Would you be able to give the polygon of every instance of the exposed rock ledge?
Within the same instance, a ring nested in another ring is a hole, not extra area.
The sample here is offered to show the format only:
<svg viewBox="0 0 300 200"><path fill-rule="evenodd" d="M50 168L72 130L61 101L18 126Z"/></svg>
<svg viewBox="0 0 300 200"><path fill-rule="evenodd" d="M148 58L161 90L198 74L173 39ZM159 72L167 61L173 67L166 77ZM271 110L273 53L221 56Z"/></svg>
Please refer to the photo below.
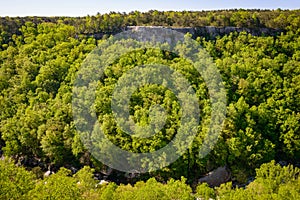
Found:
<svg viewBox="0 0 300 200"><path fill-rule="evenodd" d="M184 33L191 33L194 38L201 36L201 37L205 37L210 39L214 39L218 36L222 36L230 34L232 32L245 32L249 33L254 36L273 36L280 35L280 34L285 31L280 29L264 28L250 28L228 27L216 27L212 26L194 27L184 27L180 28L174 27L152 26L128 26L122 30L123 31L130 30L137 30L142 29L146 27L155 29L156 28L165 28L173 30ZM91 35L93 36L97 39L101 39L105 34L111 35L109 34L116 34L120 32L121 32L121 30L119 32L109 33L98 33Z"/></svg>
<svg viewBox="0 0 300 200"><path fill-rule="evenodd" d="M223 36L232 32L246 32L251 34L255 36L275 36L284 31L279 29L263 28L249 28L229 27L216 27L212 26L196 27L190 27L176 28L172 27L154 26L149 26L147 27L154 28L169 28L176 31L184 33L191 33L194 37L203 36L208 36L214 38L217 36ZM141 28L143 28L146 26L129 26L124 30L137 30Z"/></svg>

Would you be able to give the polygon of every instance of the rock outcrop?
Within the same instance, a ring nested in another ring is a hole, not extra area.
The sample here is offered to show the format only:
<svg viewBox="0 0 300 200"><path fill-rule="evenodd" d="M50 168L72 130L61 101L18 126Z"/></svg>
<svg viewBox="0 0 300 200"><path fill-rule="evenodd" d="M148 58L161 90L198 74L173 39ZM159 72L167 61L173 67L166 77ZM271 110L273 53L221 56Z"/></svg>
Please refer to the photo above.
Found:
<svg viewBox="0 0 300 200"><path fill-rule="evenodd" d="M209 186L213 187L220 186L220 185L229 181L231 177L231 174L229 170L225 167L220 167L210 172L205 176L201 178L200 178L198 182L201 183L206 182Z"/></svg>
<svg viewBox="0 0 300 200"><path fill-rule="evenodd" d="M279 29L263 28L249 28L229 27L216 27L212 26L196 27L187 27L177 28L173 27L153 26L129 26L124 29L125 30L137 30L145 28L145 27L150 28L165 28L177 31L186 34L186 33L190 33L195 38L200 36L202 37L206 37L212 39L216 38L218 36L222 36L227 35L233 32L239 32L237 33L244 32L249 33L254 36L274 36L279 35L284 31Z"/></svg>
<svg viewBox="0 0 300 200"><path fill-rule="evenodd" d="M281 34L281 33L285 31L280 29L264 28L251 28L229 27L216 27L212 26L194 27L186 27L178 28L174 27L152 26L128 26L124 28L123 28L118 31L105 33L101 32L89 35L87 36L92 37L96 38L94 39L99 39L103 38L104 35L114 35L119 33L123 31L132 30L140 31L146 28L151 28L155 29L164 28L174 30L185 34L188 33L192 34L193 38L202 37L204 37L210 39L214 39L219 36L229 35L230 33L235 32L245 32L250 34L254 36L276 36Z"/></svg>

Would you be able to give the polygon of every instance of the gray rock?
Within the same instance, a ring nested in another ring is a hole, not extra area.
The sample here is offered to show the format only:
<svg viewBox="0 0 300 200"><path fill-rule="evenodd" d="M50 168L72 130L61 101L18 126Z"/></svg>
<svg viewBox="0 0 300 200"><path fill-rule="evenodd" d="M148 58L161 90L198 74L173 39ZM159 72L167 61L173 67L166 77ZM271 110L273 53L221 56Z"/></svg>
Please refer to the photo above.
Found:
<svg viewBox="0 0 300 200"><path fill-rule="evenodd" d="M254 28L232 27L217 27L213 26L191 27L174 27L154 26L128 26L118 30L108 33L101 32L99 33L95 33L87 36L92 36L97 39L101 39L105 34L111 34L113 35L121 32L122 31L130 30L135 31L142 31L148 29L158 30L162 28L173 30L186 34L186 33L190 33L192 34L194 38L201 36L204 37L208 37L213 39L217 37L218 36L223 36L229 34L233 32L245 32L250 34L254 36L274 36L279 35L284 31L280 29L264 28Z"/></svg>
<svg viewBox="0 0 300 200"><path fill-rule="evenodd" d="M287 166L288 164L288 162L286 161L282 161L282 160L277 163L280 164L283 168L283 166Z"/></svg>
<svg viewBox="0 0 300 200"><path fill-rule="evenodd" d="M229 170L225 167L220 167L210 172L205 176L201 178L200 178L198 182L201 183L205 182L212 187L220 186L220 185L229 181L231 177L231 174Z"/></svg>

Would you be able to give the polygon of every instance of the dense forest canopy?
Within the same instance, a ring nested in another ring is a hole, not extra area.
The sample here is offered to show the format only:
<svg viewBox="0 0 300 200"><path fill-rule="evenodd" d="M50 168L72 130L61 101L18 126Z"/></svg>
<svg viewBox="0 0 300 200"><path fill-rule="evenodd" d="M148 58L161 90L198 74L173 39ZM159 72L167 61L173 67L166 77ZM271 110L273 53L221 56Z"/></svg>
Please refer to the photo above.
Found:
<svg viewBox="0 0 300 200"><path fill-rule="evenodd" d="M290 166L281 167L272 161L299 166L300 150L300 10L239 10L200 11L170 11L162 12L154 10L147 12L115 13L74 18L70 17L0 17L0 146L4 161L0 161L0 199L41 198L58 199L62 196L78 198L123 199L143 199L144 195L149 199L173 198L192 199L196 197L213 198L217 196L229 199L245 197L275 199L286 197L297 199L300 194L299 169ZM74 124L72 113L72 91L77 72L89 53L98 46L108 37L131 25L176 27L227 26L254 28L270 28L284 31L275 36L254 36L245 32L235 32L209 40L204 36L195 39L211 56L219 69L225 86L227 97L227 114L223 129L213 150L204 158L199 159L199 149L206 131L205 124L209 122L210 104L205 83L186 60L170 52L157 49L140 49L123 55L106 69L104 78L97 83L95 110L104 131L111 140L125 150L136 152L152 151L162 147L176 134L180 121L180 108L177 98L167 89L157 85L143 86L131 96L130 113L136 122L142 124L149 123L148 109L154 104L161 104L168 112L168 120L165 127L150 140L134 139L123 133L114 122L110 107L111 94L115 84L122 74L138 65L159 62L180 71L192 83L198 97L202 116L198 129L197 136L186 152L172 164L160 170L127 178L127 174L116 171L105 173L111 170L92 156L82 143ZM204 184L197 185L197 180L208 172L221 166L226 166L231 172L231 182L214 189ZM93 177L93 173L119 183L124 183L148 180L147 182L138 182L134 185L123 185L119 186L114 183L98 187ZM256 172L256 179L245 189L231 189L232 184L245 184ZM43 179L43 170L51 169L58 173ZM96 33L104 34L99 41L92 36ZM18 166L16 171L13 163L24 166L29 172ZM73 173L67 169L75 169Z"/></svg>

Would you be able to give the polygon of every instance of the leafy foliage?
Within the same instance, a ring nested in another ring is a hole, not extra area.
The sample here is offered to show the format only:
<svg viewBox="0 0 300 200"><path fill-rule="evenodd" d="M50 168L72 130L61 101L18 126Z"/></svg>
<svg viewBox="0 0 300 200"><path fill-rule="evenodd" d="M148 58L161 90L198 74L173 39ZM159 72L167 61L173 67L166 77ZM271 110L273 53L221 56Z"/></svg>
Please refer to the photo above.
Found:
<svg viewBox="0 0 300 200"><path fill-rule="evenodd" d="M113 119L110 108L110 95L115 84L122 74L135 66L155 62L168 65L182 73L190 81L199 98L202 124L199 124L197 137L186 153L175 162L162 170L147 174L141 178L157 177L146 182L138 182L135 186L110 184L97 187L92 177L93 170L85 167L73 177L65 168L56 174L42 180L34 180L34 175L5 161L0 163L0 199L23 199L28 193L33 198L98 198L102 199L117 198L142 198L142 193L147 193L149 198L174 198L178 195L183 199L189 199L190 188L182 181L169 180L166 186L155 180L166 181L171 177L178 180L182 176L187 177L187 182L192 183L202 175L214 168L226 165L232 170L233 181L246 182L247 177L255 173L255 168L262 167L257 172L257 179L245 189L232 189L230 183L222 186L215 191L205 185L197 186L196 197L215 199L215 195L227 198L263 198L278 199L286 197L293 199L299 199L299 183L298 172L290 167L282 168L274 163L263 165L271 160L297 163L300 159L300 86L300 44L299 33L300 23L299 10L277 10L273 11L245 10L229 10L225 11L182 12L161 12L157 11L124 13L115 13L77 18L62 17L46 18L35 17L19 18L0 18L0 133L1 137L0 146L6 157L10 157L29 168L37 167L39 163L44 163L43 169L50 165L58 168L62 167L92 165L99 171L107 167L94 160L82 144L73 123L71 105L73 84L77 72L86 56L106 38L97 41L93 36L115 33L128 25L160 25L177 27L188 26L232 26L254 28L277 28L285 30L278 36L254 36L245 32L239 33L234 32L214 40L207 40L204 36L196 39L210 54L221 72L227 94L227 118L221 135L213 151L203 159L199 159L199 148L203 139L210 109L206 85L187 61L169 52L152 49L140 49L121 56L105 70L105 79L98 82L95 108L99 119L108 137L116 144L127 150L135 152L150 152L163 146L176 134L180 117L180 105L172 92L158 85L150 85L141 88L131 96L130 113L134 121L142 125L149 123L149 108L155 104L161 104L168 112L167 125L150 140L133 139L120 130ZM41 196L37 196L37 191L41 191ZM60 189L59 184L67 185ZM120 48L116 45L111 48Z"/></svg>
<svg viewBox="0 0 300 200"><path fill-rule="evenodd" d="M100 184L93 178L93 171L90 167L85 167L72 176L70 175L70 171L62 167L57 173L43 179L35 179L32 173L28 172L23 167L16 167L11 161L0 161L0 175L1 179L0 183L1 199L113 199L167 199L193 199L197 198L206 199L296 199L300 198L300 183L299 168L295 168L291 165L282 167L273 161L264 164L256 170L257 174L256 179L244 188L233 188L231 182L224 184L219 187L214 189L209 187L206 183L199 184L193 192L190 186L186 184L186 179L182 177L181 180L175 180L171 178L168 182L164 184L159 182L154 178L150 178L146 182L140 181L133 185L128 184L119 186L114 183Z"/></svg>
<svg viewBox="0 0 300 200"><path fill-rule="evenodd" d="M3 199L26 199L26 195L29 191L33 189L35 184L34 175L30 172L26 171L23 167L16 167L13 163L8 160L1 160L0 163L0 198Z"/></svg>

